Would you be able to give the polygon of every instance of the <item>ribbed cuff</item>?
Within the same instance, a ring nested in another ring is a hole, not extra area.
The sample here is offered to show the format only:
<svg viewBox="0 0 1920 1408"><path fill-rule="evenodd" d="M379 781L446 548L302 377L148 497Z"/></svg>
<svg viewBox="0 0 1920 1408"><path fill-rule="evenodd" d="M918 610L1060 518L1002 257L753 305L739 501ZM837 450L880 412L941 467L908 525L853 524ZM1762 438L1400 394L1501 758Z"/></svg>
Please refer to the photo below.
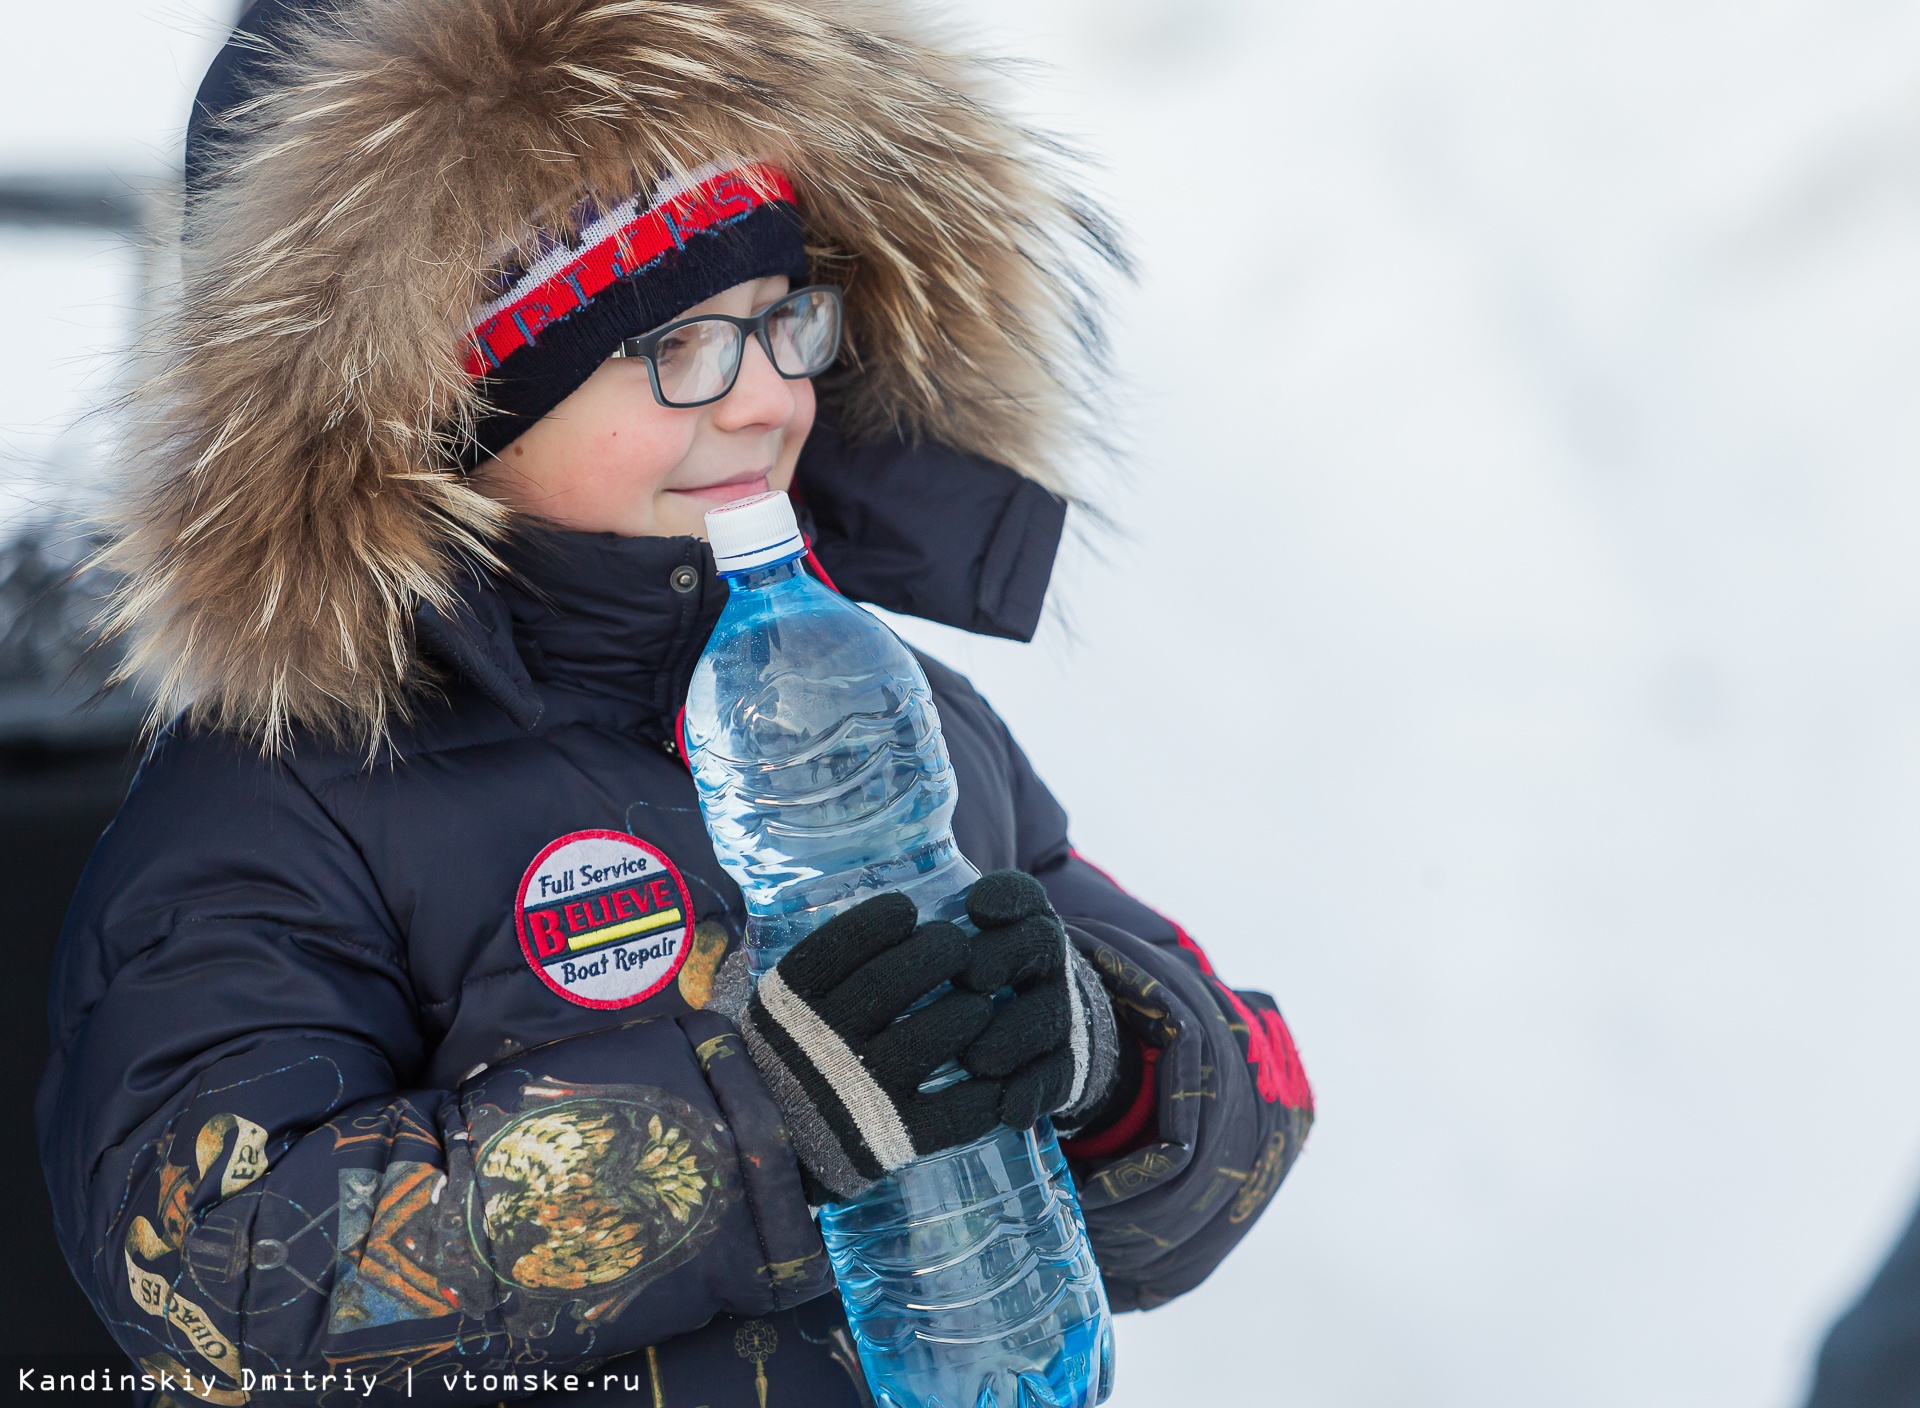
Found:
<svg viewBox="0 0 1920 1408"><path fill-rule="evenodd" d="M1056 1129L1070 1132L1080 1127L1108 1102L1120 1075L1120 1039L1111 1001L1094 968L1067 940L1068 978L1079 1011L1083 1014L1082 1037L1085 1047L1084 1058L1076 1043L1076 1058L1084 1059L1085 1076L1070 1104L1053 1114Z"/></svg>

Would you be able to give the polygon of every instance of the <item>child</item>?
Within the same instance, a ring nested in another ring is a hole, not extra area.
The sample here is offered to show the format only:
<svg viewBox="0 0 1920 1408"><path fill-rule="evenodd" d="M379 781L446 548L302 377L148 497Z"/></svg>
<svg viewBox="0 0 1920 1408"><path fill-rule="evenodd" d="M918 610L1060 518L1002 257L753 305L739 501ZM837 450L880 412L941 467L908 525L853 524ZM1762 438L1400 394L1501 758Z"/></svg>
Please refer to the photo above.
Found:
<svg viewBox="0 0 1920 1408"><path fill-rule="evenodd" d="M742 899L708 845L676 729L690 672L728 594L701 535L705 510L772 487L793 493L820 578L851 597L992 635L1031 638L1065 516L1047 473L1073 422L1073 366L1099 343L1066 247L1113 248L1096 213L993 102L978 62L930 45L891 4L813 0L260 0L207 77L190 134L183 297L138 404L144 436L124 495L117 621L182 713L161 733L76 895L59 954L38 1128L63 1248L114 1336L173 1400L387 1393L490 1402L563 1392L570 1372L640 1404L859 1404L865 1392L809 1207L994 1124L1056 1115L1114 1309L1150 1308L1197 1285L1250 1227L1298 1154L1312 1106L1287 1030L1269 998L1226 988L1193 942L1073 853L1063 814L999 719L960 675L925 660L958 784L957 842L981 871L971 947L881 896L820 930L780 966L807 1023L741 1001ZM952 1056L975 1076L938 1110L915 1103L916 1068L881 1053L892 1018L949 978L942 1020L916 1027L920 1067ZM823 1024L864 1059L842 1079L805 1035ZM993 1015L980 995L1013 978L1023 995ZM867 1137L892 1118L908 1139Z"/></svg>

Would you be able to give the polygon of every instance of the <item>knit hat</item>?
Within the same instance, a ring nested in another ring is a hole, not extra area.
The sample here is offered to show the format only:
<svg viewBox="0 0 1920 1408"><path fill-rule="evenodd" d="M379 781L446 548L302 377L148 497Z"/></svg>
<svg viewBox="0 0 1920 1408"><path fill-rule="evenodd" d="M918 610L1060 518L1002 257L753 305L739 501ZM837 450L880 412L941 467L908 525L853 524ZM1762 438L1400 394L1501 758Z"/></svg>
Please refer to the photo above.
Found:
<svg viewBox="0 0 1920 1408"><path fill-rule="evenodd" d="M757 278L785 274L796 287L808 280L808 262L790 181L774 167L707 167L605 211L588 201L573 212L574 239L542 233L530 255L504 269L496 281L503 291L475 311L466 372L481 382L486 409L476 424L468 460L497 453L581 385L621 341L663 324L684 310L734 285Z"/></svg>

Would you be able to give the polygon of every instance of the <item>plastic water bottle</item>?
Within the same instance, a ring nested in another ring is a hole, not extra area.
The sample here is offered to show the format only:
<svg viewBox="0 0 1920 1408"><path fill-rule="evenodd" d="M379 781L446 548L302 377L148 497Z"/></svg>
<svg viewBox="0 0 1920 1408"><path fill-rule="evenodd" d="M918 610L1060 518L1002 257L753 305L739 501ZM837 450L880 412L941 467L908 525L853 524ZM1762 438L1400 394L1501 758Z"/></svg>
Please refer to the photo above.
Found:
<svg viewBox="0 0 1920 1408"><path fill-rule="evenodd" d="M716 854L746 895L750 961L756 978L820 923L872 895L898 889L915 901L922 917L965 921L963 894L979 873L958 851L950 828L957 789L925 676L908 648L878 619L817 583L800 568L805 546L786 495L771 492L708 514L709 540L732 595L692 678L685 720L687 752ZM884 1179L858 1199L822 1209L820 1223L870 1388L880 1408L1089 1408L1107 1398L1112 1382L1112 1321L1072 1182L1048 1121L1029 1131L997 1130L976 1143L932 1155ZM928 1083L965 1078L952 1067Z"/></svg>

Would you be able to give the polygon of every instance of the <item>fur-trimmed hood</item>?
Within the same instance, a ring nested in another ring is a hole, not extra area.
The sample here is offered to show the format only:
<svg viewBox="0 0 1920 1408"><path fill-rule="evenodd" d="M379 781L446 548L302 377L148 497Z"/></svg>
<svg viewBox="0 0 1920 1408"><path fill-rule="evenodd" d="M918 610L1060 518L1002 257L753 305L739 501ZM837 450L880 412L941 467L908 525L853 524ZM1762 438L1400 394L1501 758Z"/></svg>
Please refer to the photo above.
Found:
<svg viewBox="0 0 1920 1408"><path fill-rule="evenodd" d="M189 703L203 721L279 743L296 727L376 743L422 682L412 623L419 607L450 608L463 561L487 562L508 515L453 468L479 394L463 373L468 321L491 276L542 229L561 228L582 194L623 199L658 173L683 173L711 161L768 160L792 177L818 277L846 287L849 355L821 393L849 437L918 436L993 459L1058 489L1057 459L1100 362L1100 325L1080 275L1087 254L1122 263L1112 231L1075 184L1068 154L1000 109L992 65L938 45L904 0L336 0L277 33L256 92L224 121L218 151L188 213L179 299L155 333L131 408L130 481L113 508L121 522L110 560L126 575L109 627L133 635L132 664L159 682L163 709Z"/></svg>

